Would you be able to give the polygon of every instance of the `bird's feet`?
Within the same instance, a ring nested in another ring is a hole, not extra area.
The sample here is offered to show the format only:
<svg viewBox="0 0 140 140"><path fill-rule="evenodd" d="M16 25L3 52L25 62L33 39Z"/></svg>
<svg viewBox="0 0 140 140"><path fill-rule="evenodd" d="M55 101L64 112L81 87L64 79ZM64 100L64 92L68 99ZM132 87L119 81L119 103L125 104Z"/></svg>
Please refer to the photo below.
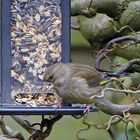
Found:
<svg viewBox="0 0 140 140"><path fill-rule="evenodd" d="M83 114L87 114L91 111L91 107L93 106L89 105L86 104L84 105L85 109L83 113Z"/></svg>
<svg viewBox="0 0 140 140"><path fill-rule="evenodd" d="M58 99L57 100L57 105L56 103L53 107L57 109L60 109L67 106L71 106L71 103L70 103L66 101L61 98L60 98Z"/></svg>
<svg viewBox="0 0 140 140"><path fill-rule="evenodd" d="M90 105L85 104L84 107L85 105L85 109L83 113L84 114L88 114L90 112L95 112L99 111L95 106L91 105Z"/></svg>

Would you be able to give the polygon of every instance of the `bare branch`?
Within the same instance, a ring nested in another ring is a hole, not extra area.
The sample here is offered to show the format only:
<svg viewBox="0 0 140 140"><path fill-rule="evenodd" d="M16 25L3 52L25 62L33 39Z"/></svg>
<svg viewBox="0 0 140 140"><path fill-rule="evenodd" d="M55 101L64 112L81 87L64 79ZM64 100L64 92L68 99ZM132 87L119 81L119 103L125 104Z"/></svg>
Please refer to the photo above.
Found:
<svg viewBox="0 0 140 140"><path fill-rule="evenodd" d="M130 121L133 125L134 129L140 139L140 132L137 127L135 123L132 119L129 119L128 123L129 122L130 124Z"/></svg>
<svg viewBox="0 0 140 140"><path fill-rule="evenodd" d="M127 132L129 121L128 121L125 126L125 130L126 140L129 140L128 133Z"/></svg>
<svg viewBox="0 0 140 140"><path fill-rule="evenodd" d="M63 117L62 115L59 115L55 116L55 117L51 119L47 119L41 118L43 119L41 123L42 127L40 129L42 130L36 130L29 138L29 140L43 140L50 135L51 132L54 124ZM43 133L42 129L43 131L43 127L47 127L47 128Z"/></svg>
<svg viewBox="0 0 140 140"><path fill-rule="evenodd" d="M108 114L113 115L117 114L118 115L122 115L125 110L129 110L129 113L134 114L140 114L140 103L134 104L136 103L132 104L124 105L115 104L109 101L104 98L96 98L95 101L95 105L101 110L105 113Z"/></svg>
<svg viewBox="0 0 140 140"><path fill-rule="evenodd" d="M114 134L113 133L111 129L111 128L107 130L107 131L110 136L112 140L115 140Z"/></svg>
<svg viewBox="0 0 140 140"><path fill-rule="evenodd" d="M16 138L21 140L25 140L23 136L20 132L14 132L10 127L6 126L6 125L3 120L3 116L0 120L0 125L2 126L0 126L3 133L5 135L11 138Z"/></svg>
<svg viewBox="0 0 140 140"><path fill-rule="evenodd" d="M78 24L75 24L71 23L71 28L75 30L78 30L79 32L80 28Z"/></svg>
<svg viewBox="0 0 140 140"><path fill-rule="evenodd" d="M106 129L106 128L108 125L108 123L107 123L103 125L99 125L92 122L85 121L87 120L87 116L88 115L84 116L82 121L84 125L88 126L85 128L80 129L76 134L77 139L80 140L86 140L80 137L80 133L85 131L89 130L92 126L98 129ZM112 139L113 140L115 140L115 138L110 128L107 130L107 131ZM111 124L112 124L112 125L117 123L120 122L120 119L116 118L118 119L113 120Z"/></svg>
<svg viewBox="0 0 140 140"><path fill-rule="evenodd" d="M112 115L122 115L127 112L131 113L132 114L140 114L140 103L136 103L132 104L124 105L115 104L111 102L106 99L105 100L104 94L105 96L105 91L110 91L124 93L136 94L140 94L140 90L133 91L131 90L127 90L123 89L125 90L110 88L105 88L101 93L101 95L94 95L91 97L92 98L90 99L94 101L96 106L105 113Z"/></svg>
<svg viewBox="0 0 140 140"><path fill-rule="evenodd" d="M139 42L140 44L140 37L135 36L131 35L127 35L129 36L124 36L113 39L107 43L105 47L104 52L103 52L97 57L96 62L95 68L100 71L103 72L107 72L108 75L110 71L111 72L111 71L104 70L100 68L100 63L101 65L102 60L104 60L109 53L110 51L108 50L113 50L111 49L115 47L112 47L115 45L116 47L120 45L116 45L117 44L124 41L131 40L135 42L135 44L136 46ZM138 60L139 61L138 59L137 61L135 60L133 61L132 61L126 65L132 64L131 65L135 64L139 64ZM112 76L116 75L112 73ZM139 70L140 69L136 70L139 71ZM111 74L110 72L110 77L111 75ZM108 51L106 51L107 49Z"/></svg>
<svg viewBox="0 0 140 140"><path fill-rule="evenodd" d="M86 140L80 137L80 133L86 131L90 129L92 125L90 125L87 121L86 123L86 119L87 117L85 115L82 121L83 124L87 126L86 128L83 128L79 130L76 134L77 139L80 140Z"/></svg>
<svg viewBox="0 0 140 140"><path fill-rule="evenodd" d="M138 43L140 43L140 37L135 36L131 35L126 35L128 36L124 36L113 39L106 44L105 48L110 49L111 49L113 45L119 43L123 41L131 40L135 41L136 45Z"/></svg>
<svg viewBox="0 0 140 140"><path fill-rule="evenodd" d="M35 131L35 128L30 127L27 123L28 122L24 121L26 119L22 116L16 115L12 115L14 116L11 116L18 124L22 126L25 130L31 134L32 133Z"/></svg>
<svg viewBox="0 0 140 140"><path fill-rule="evenodd" d="M121 74L121 73L125 73L125 72L140 72L140 59L133 59L133 60L131 60L126 63L122 65L122 67L118 71L117 73ZM133 66L133 65L139 65L139 66ZM133 66L133 67L132 66Z"/></svg>
<svg viewBox="0 0 140 140"><path fill-rule="evenodd" d="M126 124L125 127L125 131L126 139L129 140L127 130L129 122L130 123L132 123L134 127L134 129L140 139L140 132L139 132L135 123L130 117L130 114L129 116L125 115L127 116L124 115L124 117L118 115L114 115L112 116L111 117L108 122L108 126L107 126L106 130L110 129L111 126L114 118L120 118L118 119L122 121Z"/></svg>
<svg viewBox="0 0 140 140"><path fill-rule="evenodd" d="M127 89L128 90L124 89L120 89L110 88L104 88L101 93L101 95L94 95L90 98L91 100L95 98L101 98L105 96L105 92L107 91L111 91L120 93L125 94L140 94L140 90L137 90L135 91Z"/></svg>
<svg viewBox="0 0 140 140"><path fill-rule="evenodd" d="M113 20L109 21L113 24L114 30L118 33L120 33L125 30L128 29L133 32L135 33L137 32L133 30L130 26L126 25L122 27L119 29L117 29L117 28L114 21Z"/></svg>
<svg viewBox="0 0 140 140"><path fill-rule="evenodd" d="M113 119L118 118L119 120L120 122L120 120L124 122L126 122L125 119L118 115L115 115L111 116L111 117L108 122L107 125L106 130L109 130L113 122Z"/></svg>

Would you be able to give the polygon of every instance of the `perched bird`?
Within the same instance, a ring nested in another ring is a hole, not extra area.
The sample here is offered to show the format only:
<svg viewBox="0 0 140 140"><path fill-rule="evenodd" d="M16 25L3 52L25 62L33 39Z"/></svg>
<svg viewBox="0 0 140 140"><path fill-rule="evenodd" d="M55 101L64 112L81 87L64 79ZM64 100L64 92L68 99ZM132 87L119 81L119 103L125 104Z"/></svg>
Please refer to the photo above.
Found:
<svg viewBox="0 0 140 140"><path fill-rule="evenodd" d="M104 87L100 85L100 83L103 79L103 75L95 69L92 67L86 65L69 63L65 64L61 63L56 63L48 68L46 72L44 74L44 81L48 82L52 82L57 93L61 98L71 103L77 104L92 104L94 101L90 99L93 95L96 95L101 92Z"/></svg>

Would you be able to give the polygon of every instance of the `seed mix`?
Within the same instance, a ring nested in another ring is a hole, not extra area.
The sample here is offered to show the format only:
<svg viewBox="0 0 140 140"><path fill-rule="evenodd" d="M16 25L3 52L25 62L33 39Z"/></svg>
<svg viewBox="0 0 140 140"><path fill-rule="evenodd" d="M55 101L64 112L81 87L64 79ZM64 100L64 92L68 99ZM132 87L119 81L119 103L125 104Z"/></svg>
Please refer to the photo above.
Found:
<svg viewBox="0 0 140 140"><path fill-rule="evenodd" d="M43 100L44 98L45 102L47 97L49 96L42 94L46 92L48 87L46 83L43 82L43 75L48 66L61 61L61 52L62 48L61 41L61 8L60 3L61 5L61 0L11 0L11 91L12 97L16 97L16 101L23 103L30 101L28 100L35 102L33 103L40 102L36 100L33 101L34 93L41 93L36 98L42 100L43 104L45 104ZM19 96L20 93L23 96ZM53 98L54 102L56 102L54 99ZM49 100L47 103L49 104ZM51 100L52 102L52 97Z"/></svg>

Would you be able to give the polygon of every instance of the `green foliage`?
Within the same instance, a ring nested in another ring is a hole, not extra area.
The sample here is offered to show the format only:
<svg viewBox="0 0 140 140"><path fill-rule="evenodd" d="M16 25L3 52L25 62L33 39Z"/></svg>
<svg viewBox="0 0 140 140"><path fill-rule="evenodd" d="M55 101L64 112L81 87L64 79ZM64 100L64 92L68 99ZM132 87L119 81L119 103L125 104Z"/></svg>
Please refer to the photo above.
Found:
<svg viewBox="0 0 140 140"><path fill-rule="evenodd" d="M95 45L94 46L96 49L97 47L96 45L104 40L108 39L116 34L116 33L113 26L115 26L111 23L114 22L113 19L104 14L97 14L96 16L92 18L88 18L84 16L79 16L78 19L78 23L80 27L81 34L83 35L86 40L88 40L91 45Z"/></svg>
<svg viewBox="0 0 140 140"><path fill-rule="evenodd" d="M140 30L140 17L139 19L140 15L140 1L135 1L137 2L130 2L126 10L123 11L121 15L120 22L121 26L129 25L132 29L136 31Z"/></svg>

